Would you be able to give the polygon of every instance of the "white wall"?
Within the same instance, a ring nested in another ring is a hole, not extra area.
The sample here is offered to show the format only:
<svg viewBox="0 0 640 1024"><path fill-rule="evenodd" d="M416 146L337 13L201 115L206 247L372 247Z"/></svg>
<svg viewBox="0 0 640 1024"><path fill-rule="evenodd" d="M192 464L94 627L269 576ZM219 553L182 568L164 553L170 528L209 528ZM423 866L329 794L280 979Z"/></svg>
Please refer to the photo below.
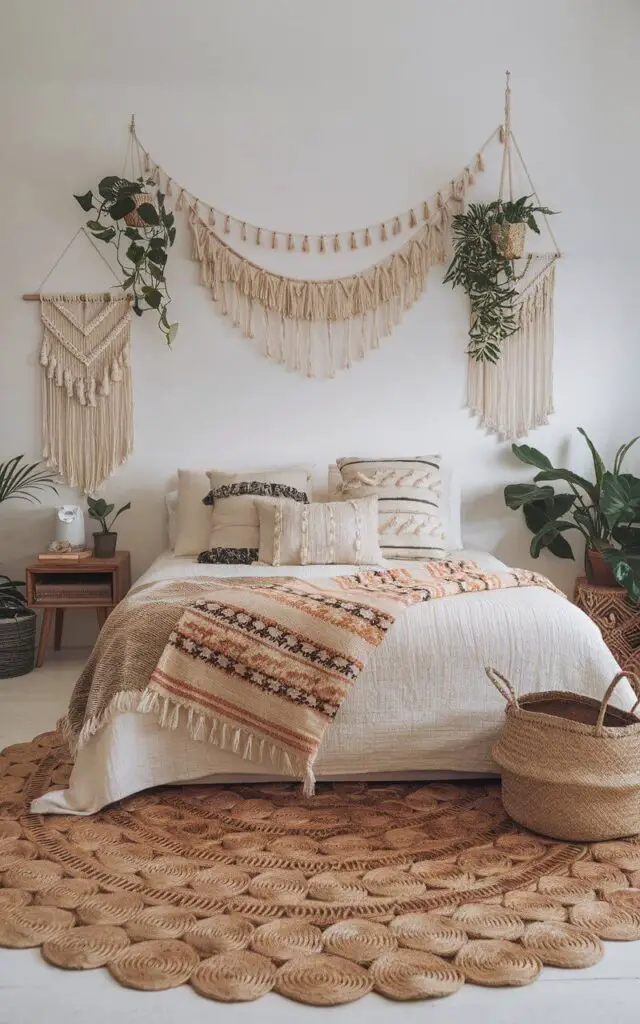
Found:
<svg viewBox="0 0 640 1024"><path fill-rule="evenodd" d="M504 68L513 72L515 128L542 198L563 214L553 224L564 253L557 280L555 417L529 441L582 470L589 465L573 427L584 424L607 455L638 429L638 208L635 199L640 153L636 114L640 9L634 0L493 0L489 3L406 0L116 0L99 3L82 0L3 0L3 33L0 41L1 227L0 457L40 451L38 306L20 302L21 292L34 290L83 218L72 196L122 167L129 116L135 111L141 137L158 161L195 193L252 221L291 230L330 231L386 217L431 193L462 167L502 116ZM133 500L133 511L119 521L122 545L131 549L136 574L164 547L163 496L178 465L244 467L304 460L315 463L321 478L329 461L348 453L414 453L442 448L459 465L464 487L465 540L526 566L529 536L519 515L504 509L502 487L521 475L507 445L485 436L464 408L466 305L435 273L425 296L383 348L334 380L307 380L268 362L214 310L188 257L186 225L169 263L174 310L182 325L173 351L167 351L150 315L134 324L135 454L107 485L111 500ZM51 511L9 504L0 509L0 561L17 569L51 537ZM302 276L350 273L378 255L375 250L323 257L262 250L259 258L275 269ZM54 290L101 288L112 283L102 263L82 238L48 283ZM577 567L544 556L537 565L566 587ZM496 146L476 196L495 195L500 154Z"/></svg>

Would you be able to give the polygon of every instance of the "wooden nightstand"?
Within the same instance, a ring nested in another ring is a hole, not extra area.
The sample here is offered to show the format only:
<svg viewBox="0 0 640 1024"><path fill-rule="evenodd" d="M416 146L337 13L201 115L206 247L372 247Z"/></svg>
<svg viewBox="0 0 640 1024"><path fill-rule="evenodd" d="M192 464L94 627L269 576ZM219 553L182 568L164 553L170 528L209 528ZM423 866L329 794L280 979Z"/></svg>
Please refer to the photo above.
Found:
<svg viewBox="0 0 640 1024"><path fill-rule="evenodd" d="M597 586L591 583L584 577L579 577L575 583L574 603L584 611L600 629L605 642L622 668L637 672L640 670L640 607L631 603L622 587Z"/></svg>
<svg viewBox="0 0 640 1024"><path fill-rule="evenodd" d="M128 551L119 551L111 558L101 558L89 557L76 562L64 561L36 561L26 568L26 589L27 603L30 608L44 610L36 663L37 668L43 665L45 652L55 611L54 650L60 650L65 611L70 608L96 608L99 630L111 611L126 594L130 587L130 556Z"/></svg>

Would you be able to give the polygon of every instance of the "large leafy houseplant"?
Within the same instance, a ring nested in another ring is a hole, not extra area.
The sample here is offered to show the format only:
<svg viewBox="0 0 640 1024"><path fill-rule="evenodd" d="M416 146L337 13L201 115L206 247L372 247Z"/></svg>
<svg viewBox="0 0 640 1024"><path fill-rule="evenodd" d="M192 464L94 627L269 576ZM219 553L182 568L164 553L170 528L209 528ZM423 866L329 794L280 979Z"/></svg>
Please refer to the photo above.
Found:
<svg viewBox="0 0 640 1024"><path fill-rule="evenodd" d="M624 460L638 437L620 446L615 456L611 470L607 470L602 458L582 427L578 429L591 451L595 479L591 481L569 470L553 466L548 457L531 446L514 444L511 449L520 461L537 469L533 482L507 485L504 492L505 502L512 509L523 509L526 523L533 534L530 547L532 557L537 558L544 547L560 558L573 559L574 554L565 534L573 530L581 534L585 542L585 566L587 574L591 578L593 557L599 553L610 566L616 581L626 588L629 598L635 603L640 603L640 478L622 471ZM569 492L557 493L551 485L557 481L565 482L569 487Z"/></svg>
<svg viewBox="0 0 640 1024"><path fill-rule="evenodd" d="M10 499L23 500L39 503L40 499L38 492L43 490L50 489L57 493L53 477L42 463L29 464L24 461L25 457L20 454L0 464L0 503ZM24 582L14 580L3 574L0 577L0 619L13 618L26 614L26 599L19 588L24 587Z"/></svg>
<svg viewBox="0 0 640 1024"><path fill-rule="evenodd" d="M515 305L518 295L515 285L518 279L513 260L502 254L496 241L503 225L523 224L540 234L535 214L551 215L554 211L531 203L531 196L523 196L513 201L498 200L488 203L470 204L467 211L453 217L453 233L454 255L443 280L455 287L462 287L469 297L471 306L468 353L475 360L496 363L500 356L502 342L517 331L519 324Z"/></svg>
<svg viewBox="0 0 640 1024"><path fill-rule="evenodd" d="M108 176L99 181L97 197L91 190L75 198L85 212L94 211L92 218L87 221L86 228L95 239L114 246L116 257L123 275L122 288L133 296L133 311L140 317L148 309L157 310L159 326L169 346L175 338L179 325L168 321L168 308L171 300L166 279L166 267L169 249L175 241L176 233L174 214L166 209L164 193L155 189L153 179L140 177L134 181L115 176Z"/></svg>

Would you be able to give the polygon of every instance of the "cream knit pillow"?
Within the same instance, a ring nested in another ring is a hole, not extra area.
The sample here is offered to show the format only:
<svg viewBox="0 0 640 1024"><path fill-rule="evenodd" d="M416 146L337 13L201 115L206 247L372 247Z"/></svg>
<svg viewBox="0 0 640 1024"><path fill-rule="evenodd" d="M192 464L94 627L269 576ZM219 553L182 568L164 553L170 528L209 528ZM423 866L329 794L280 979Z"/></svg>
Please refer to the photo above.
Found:
<svg viewBox="0 0 640 1024"><path fill-rule="evenodd" d="M345 500L373 495L378 496L379 541L383 557L390 559L429 559L441 557L445 554L445 533L443 519L441 458L437 455L372 459L353 457L338 459L337 463L342 479L341 492Z"/></svg>
<svg viewBox="0 0 640 1024"><path fill-rule="evenodd" d="M260 526L259 561L274 565L335 564L357 565L366 564L380 564L382 560L378 539L378 504L376 496L362 499L325 503L303 504L284 498L261 498L255 500Z"/></svg>

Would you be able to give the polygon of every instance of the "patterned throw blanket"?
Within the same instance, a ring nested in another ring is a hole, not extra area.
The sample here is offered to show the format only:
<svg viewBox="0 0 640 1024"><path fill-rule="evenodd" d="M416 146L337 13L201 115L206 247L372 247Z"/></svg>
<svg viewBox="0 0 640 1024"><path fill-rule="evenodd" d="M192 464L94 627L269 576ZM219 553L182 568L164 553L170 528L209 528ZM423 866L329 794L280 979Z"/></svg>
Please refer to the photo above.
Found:
<svg viewBox="0 0 640 1024"><path fill-rule="evenodd" d="M73 692L67 717L59 724L74 749L81 747L119 712L132 711L155 714L161 727L175 729L184 720L192 738L207 741L277 772L304 778L306 794L314 791L313 765L325 732L377 646L381 644L398 615L416 603L447 596L525 586L555 587L542 576L522 569L487 574L471 561L450 560L427 562L422 569L367 570L350 576L310 580L287 577L210 578L148 585L135 591L113 611L102 631L91 658Z"/></svg>

